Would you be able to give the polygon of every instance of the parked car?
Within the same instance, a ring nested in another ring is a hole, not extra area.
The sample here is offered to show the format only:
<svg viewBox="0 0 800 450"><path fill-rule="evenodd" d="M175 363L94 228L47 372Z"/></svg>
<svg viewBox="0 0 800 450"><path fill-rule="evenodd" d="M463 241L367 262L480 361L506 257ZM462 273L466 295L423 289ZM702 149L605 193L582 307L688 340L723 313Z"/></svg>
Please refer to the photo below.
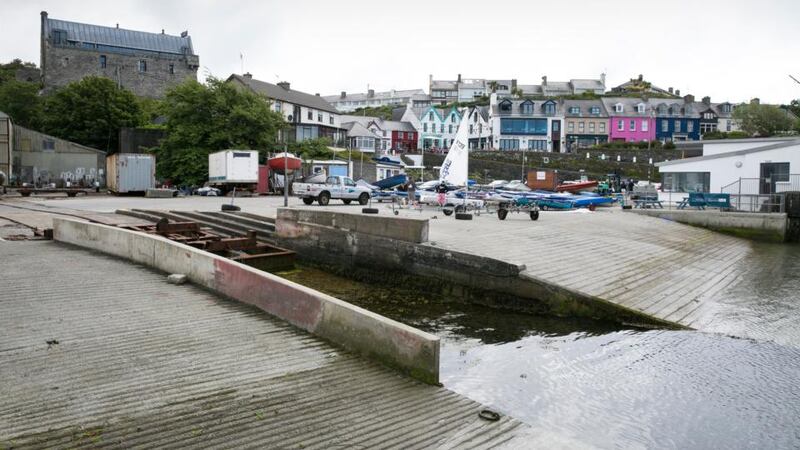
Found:
<svg viewBox="0 0 800 450"><path fill-rule="evenodd" d="M346 204L350 204L354 199L361 205L367 205L371 194L371 189L359 185L350 178L342 176L328 176L324 183L306 182L296 182L292 184L292 189L295 195L300 198L307 205L311 205L315 200L321 205L327 205L331 199L340 199Z"/></svg>

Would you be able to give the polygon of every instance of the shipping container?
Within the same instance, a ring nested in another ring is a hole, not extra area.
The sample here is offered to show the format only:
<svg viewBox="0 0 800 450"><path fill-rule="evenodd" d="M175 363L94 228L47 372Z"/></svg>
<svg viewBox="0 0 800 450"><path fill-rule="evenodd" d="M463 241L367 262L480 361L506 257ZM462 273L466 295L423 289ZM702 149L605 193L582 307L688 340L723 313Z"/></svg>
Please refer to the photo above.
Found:
<svg viewBox="0 0 800 450"><path fill-rule="evenodd" d="M528 171L526 181L526 185L533 190L547 190L554 191L558 183L557 174L552 170L537 170L533 169Z"/></svg>
<svg viewBox="0 0 800 450"><path fill-rule="evenodd" d="M213 153L209 155L209 184L226 190L235 187L255 190L259 177L258 151L249 150L227 150L219 152Z"/></svg>
<svg viewBox="0 0 800 450"><path fill-rule="evenodd" d="M119 194L122 193L143 193L149 189L155 188L155 178L156 160L155 155L149 154L137 154L117 153L107 157L106 161L107 179L107 184L109 191Z"/></svg>

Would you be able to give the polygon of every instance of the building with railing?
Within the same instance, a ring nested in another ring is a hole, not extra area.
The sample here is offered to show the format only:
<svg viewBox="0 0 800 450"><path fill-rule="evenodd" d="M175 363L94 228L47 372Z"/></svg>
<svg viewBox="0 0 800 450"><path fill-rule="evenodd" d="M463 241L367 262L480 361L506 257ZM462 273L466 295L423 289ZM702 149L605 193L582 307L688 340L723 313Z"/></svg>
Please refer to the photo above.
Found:
<svg viewBox="0 0 800 450"><path fill-rule="evenodd" d="M656 163L663 178L662 188L666 191L683 193L692 192L730 193L733 208L751 211L777 212L783 209L783 193L791 191L800 191L800 138L796 137L781 138L703 141L703 156Z"/></svg>

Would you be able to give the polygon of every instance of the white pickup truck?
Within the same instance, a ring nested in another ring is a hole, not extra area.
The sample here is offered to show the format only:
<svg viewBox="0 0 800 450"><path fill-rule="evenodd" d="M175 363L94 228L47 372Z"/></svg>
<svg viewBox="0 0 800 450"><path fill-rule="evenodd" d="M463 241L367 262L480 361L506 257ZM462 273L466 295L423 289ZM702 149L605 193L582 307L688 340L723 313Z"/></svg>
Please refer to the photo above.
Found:
<svg viewBox="0 0 800 450"><path fill-rule="evenodd" d="M328 204L331 199L340 199L346 204L350 204L354 199L361 205L367 205L371 194L369 188L358 186L351 178L342 176L328 176L324 183L310 183L296 182L292 184L292 189L295 195L301 198L306 205L310 205L316 200L319 204L324 206Z"/></svg>

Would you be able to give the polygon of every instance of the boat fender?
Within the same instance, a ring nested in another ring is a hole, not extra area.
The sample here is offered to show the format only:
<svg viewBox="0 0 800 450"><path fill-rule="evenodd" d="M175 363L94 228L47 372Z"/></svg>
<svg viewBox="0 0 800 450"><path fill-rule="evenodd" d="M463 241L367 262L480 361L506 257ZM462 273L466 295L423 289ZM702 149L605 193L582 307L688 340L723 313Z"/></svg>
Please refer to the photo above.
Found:
<svg viewBox="0 0 800 450"><path fill-rule="evenodd" d="M489 409L483 409L478 414L480 418L489 421L493 422L501 420L500 419L500 414L496 412Z"/></svg>

